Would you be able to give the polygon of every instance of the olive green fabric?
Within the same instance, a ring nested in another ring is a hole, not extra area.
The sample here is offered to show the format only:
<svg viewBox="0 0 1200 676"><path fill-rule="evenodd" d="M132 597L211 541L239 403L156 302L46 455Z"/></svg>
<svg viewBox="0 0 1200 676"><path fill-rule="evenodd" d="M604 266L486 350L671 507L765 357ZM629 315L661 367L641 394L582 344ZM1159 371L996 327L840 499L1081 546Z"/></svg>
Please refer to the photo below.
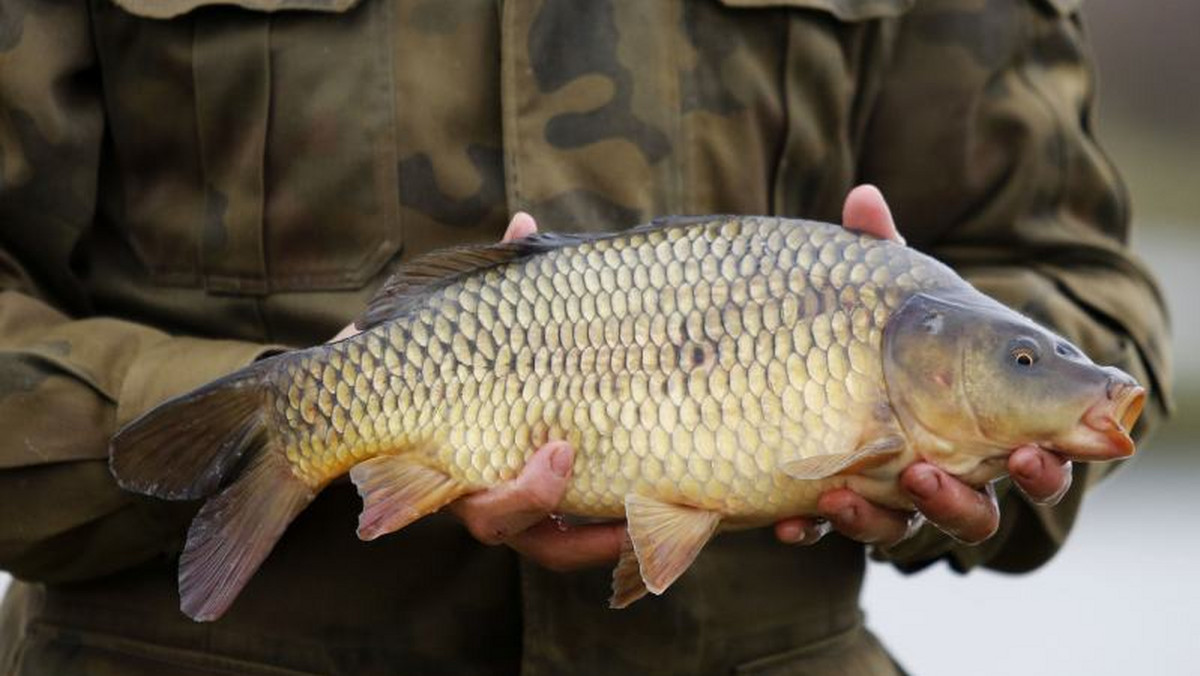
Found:
<svg viewBox="0 0 1200 676"><path fill-rule="evenodd" d="M836 220L847 189L864 180L881 185L910 243L955 265L976 283L1152 386L1148 424L1165 413L1168 370L1164 306L1152 279L1127 250L1128 204L1120 181L1091 136L1090 111L1095 86L1074 2L1037 0L727 0L504 0L0 0L0 566L17 576L0 613L0 674L245 673L415 674L612 673L889 674L896 668L862 625L858 597L865 560L863 547L836 536L807 550L783 547L765 530L718 536L669 594L618 613L604 608L608 570L557 575L475 542L452 520L437 516L369 546L354 539L356 496L344 483L330 488L295 523L226 617L210 626L191 623L177 610L174 559L191 508L124 495L107 475L106 444L115 427L155 403L279 348L325 341L352 318L397 261L440 246L499 238L509 213L524 208L553 230L613 229L668 213L766 213ZM1066 538L1085 489L1102 472L1079 467L1073 492L1056 508L1033 507L1007 490L1001 535L979 547L962 547L931 528L887 554L907 570L938 560L1024 571L1046 561Z"/></svg>

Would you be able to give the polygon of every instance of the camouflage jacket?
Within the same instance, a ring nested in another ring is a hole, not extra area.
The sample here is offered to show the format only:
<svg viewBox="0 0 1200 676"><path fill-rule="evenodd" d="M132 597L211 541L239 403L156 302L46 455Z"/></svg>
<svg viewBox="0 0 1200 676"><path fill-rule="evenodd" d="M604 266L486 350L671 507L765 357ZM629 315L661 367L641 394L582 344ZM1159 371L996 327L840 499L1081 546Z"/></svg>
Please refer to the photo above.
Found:
<svg viewBox="0 0 1200 676"><path fill-rule="evenodd" d="M332 486L292 527L228 615L212 625L194 624L178 613L173 561L190 507L139 499L117 489L106 468L106 445L115 426L160 401L286 345L322 343L349 321L395 262L444 244L497 239L511 211L527 209L548 229L613 229L671 213L771 213L835 220L848 187L867 180L882 187L910 244L944 259L985 290L1063 332L1099 360L1120 365L1158 393L1146 419L1161 417L1168 371L1163 303L1151 277L1129 253L1127 195L1090 131L1094 83L1075 6L1064 0L0 0L0 566L17 577L0 614L0 671L6 674L589 673L893 673L892 661L862 625L858 596L865 562L864 547L837 537L803 550L778 545L767 530L722 535L669 594L619 613L606 610L607 569L562 575L541 570L502 548L481 547L450 519L432 518L369 546L354 539L355 497L346 485ZM930 530L891 554L905 570L947 559L953 566L1026 570L1046 561L1062 543L1096 468L1080 467L1072 493L1056 508L1033 507L1014 492L1004 495L1002 530L982 547L963 547Z"/></svg>

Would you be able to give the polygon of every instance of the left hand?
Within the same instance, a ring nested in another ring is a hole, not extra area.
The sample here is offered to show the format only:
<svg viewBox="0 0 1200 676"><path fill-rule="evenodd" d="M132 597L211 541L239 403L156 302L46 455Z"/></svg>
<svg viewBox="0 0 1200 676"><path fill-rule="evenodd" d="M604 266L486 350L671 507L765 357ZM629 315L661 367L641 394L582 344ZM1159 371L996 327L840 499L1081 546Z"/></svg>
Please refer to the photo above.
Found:
<svg viewBox="0 0 1200 676"><path fill-rule="evenodd" d="M895 545L913 533L921 516L957 539L970 544L981 542L995 533L999 523L999 509L994 492L976 490L928 462L918 462L904 470L899 477L900 487L916 506L918 516L878 506L847 489L829 490L819 498L818 509L826 524L811 518L791 518L778 522L775 527L776 536L785 543L813 544L831 528L854 540L884 547ZM1032 444L1015 449L1007 461L1008 472L1016 486L1036 503L1053 504L1065 494L1071 483L1071 462ZM848 193L843 210L843 225L848 228L903 243L883 196L874 186L862 185Z"/></svg>

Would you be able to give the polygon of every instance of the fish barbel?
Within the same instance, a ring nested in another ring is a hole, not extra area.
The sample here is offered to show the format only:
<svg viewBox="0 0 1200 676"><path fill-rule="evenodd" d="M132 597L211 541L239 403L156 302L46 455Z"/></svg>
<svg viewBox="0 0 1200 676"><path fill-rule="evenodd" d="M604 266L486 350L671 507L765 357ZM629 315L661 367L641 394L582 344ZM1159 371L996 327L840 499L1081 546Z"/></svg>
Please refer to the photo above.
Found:
<svg viewBox="0 0 1200 676"><path fill-rule="evenodd" d="M895 479L911 463L922 458L977 486L1000 475L1010 449L1031 442L1078 459L1110 460L1134 452L1129 432L1145 400L1145 390L1117 368L1097 366L1068 342L980 293L943 264L910 248L826 224L761 217L702 217L665 220L624 232L598 235L539 234L514 242L449 249L406 264L373 299L353 338L269 358L159 406L121 429L112 441L111 468L122 487L167 499L209 498L193 521L180 563L181 608L196 620L214 619L224 612L294 517L330 482L348 472L364 500L357 533L366 540L390 533L462 496L517 477L532 452L549 440L566 439L576 450L574 471L560 511L584 517L626 518L632 546L615 571L612 604L621 608L648 592L661 593L684 571L718 528L755 526L814 511L821 492L845 486L880 504L911 510Z"/></svg>

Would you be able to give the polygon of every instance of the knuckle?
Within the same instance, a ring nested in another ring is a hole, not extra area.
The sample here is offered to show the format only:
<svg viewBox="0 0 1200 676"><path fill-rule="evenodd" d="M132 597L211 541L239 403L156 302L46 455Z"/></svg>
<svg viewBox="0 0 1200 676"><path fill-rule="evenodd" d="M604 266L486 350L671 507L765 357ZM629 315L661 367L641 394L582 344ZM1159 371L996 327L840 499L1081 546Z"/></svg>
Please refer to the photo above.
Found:
<svg viewBox="0 0 1200 676"><path fill-rule="evenodd" d="M859 535L861 530L861 520L858 509L854 507L849 507L838 510L829 516L830 522L834 528L843 534L851 537L855 537Z"/></svg>

